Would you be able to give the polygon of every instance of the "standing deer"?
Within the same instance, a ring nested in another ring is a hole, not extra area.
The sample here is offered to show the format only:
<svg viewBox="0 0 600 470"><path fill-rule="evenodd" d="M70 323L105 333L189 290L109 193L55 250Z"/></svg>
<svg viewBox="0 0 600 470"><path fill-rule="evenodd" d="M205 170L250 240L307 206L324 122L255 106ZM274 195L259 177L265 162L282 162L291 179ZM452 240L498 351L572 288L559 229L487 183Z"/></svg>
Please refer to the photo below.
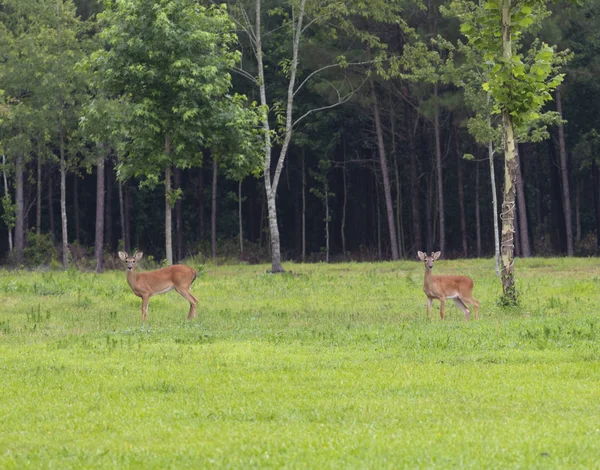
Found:
<svg viewBox="0 0 600 470"><path fill-rule="evenodd" d="M142 298L142 321L146 321L148 309L149 298L154 295L165 293L174 289L190 303L190 309L187 319L189 320L196 317L196 311L197 299L191 294L189 290L197 275L196 270L187 266L181 265L174 265L148 272L138 273L135 272L136 264L143 258L143 252L136 252L133 256L129 256L126 252L119 251L119 258L127 263L127 280L132 290L135 295Z"/></svg>
<svg viewBox="0 0 600 470"><path fill-rule="evenodd" d="M418 250L418 256L420 260L424 261L425 268L424 285L423 289L428 299L427 306L427 315L429 316L433 300L438 299L441 305L440 310L441 319L444 320L445 306L446 299L452 298L454 302L465 314L465 320L469 320L470 316L470 311L465 304L474 305L476 310L475 318L478 319L479 313L479 302L472 297L473 280L467 276L447 275L439 275L435 276L431 274L434 262L440 257L441 253L440 251L433 253L429 256Z"/></svg>

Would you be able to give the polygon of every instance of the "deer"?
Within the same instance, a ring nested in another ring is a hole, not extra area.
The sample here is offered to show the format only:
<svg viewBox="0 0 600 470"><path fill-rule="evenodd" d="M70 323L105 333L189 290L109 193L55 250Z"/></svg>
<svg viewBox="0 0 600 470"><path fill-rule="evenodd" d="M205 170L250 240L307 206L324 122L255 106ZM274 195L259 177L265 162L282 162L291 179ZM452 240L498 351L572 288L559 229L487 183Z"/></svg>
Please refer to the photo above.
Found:
<svg viewBox="0 0 600 470"><path fill-rule="evenodd" d="M475 318L479 320L479 302L471 296L474 284L472 279L466 276L452 275L432 275L433 264L441 255L440 251L433 253L429 257L425 252L418 251L418 258L424 262L425 269L424 284L423 289L428 299L427 306L427 314L429 318L433 300L437 298L440 302L440 311L441 319L444 320L446 299L452 299L458 308L462 310L465 315L466 322L470 319L470 311L465 304L473 305L476 311Z"/></svg>
<svg viewBox="0 0 600 470"><path fill-rule="evenodd" d="M127 280L134 294L142 299L142 322L145 322L147 318L149 300L152 296L165 293L174 289L190 303L190 308L187 320L197 317L196 306L198 301L190 292L190 287L197 277L197 273L194 269L184 265L174 265L148 272L136 273L136 264L143 258L143 252L135 252L131 257L125 252L119 251L118 255L121 260L127 263Z"/></svg>

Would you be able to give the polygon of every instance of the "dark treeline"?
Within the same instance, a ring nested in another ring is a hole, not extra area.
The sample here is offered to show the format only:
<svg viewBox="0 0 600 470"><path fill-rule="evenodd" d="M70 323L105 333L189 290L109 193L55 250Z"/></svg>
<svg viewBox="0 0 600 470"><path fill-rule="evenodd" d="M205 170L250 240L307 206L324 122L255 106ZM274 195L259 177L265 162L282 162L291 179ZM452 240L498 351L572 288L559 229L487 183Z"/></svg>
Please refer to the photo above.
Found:
<svg viewBox="0 0 600 470"><path fill-rule="evenodd" d="M409 64L398 75L366 74L365 48L347 35L312 33L299 48L298 84L344 51L347 60L362 64L333 72L299 90L293 99L296 118L315 108L332 107L312 113L294 128L276 195L282 260L367 260L392 258L395 248L400 258L414 258L416 250L444 249L446 257L493 256L495 246L489 147L476 142L468 125L475 112L465 103L464 91L454 80L439 78L429 81L411 75ZM94 259L93 248L101 229L105 255L114 255L118 249L139 249L158 259L165 259L165 189L137 171L125 170L123 150L116 145L106 146L102 167L96 163L95 143L80 134L81 118L86 112L86 104L100 93L85 82L78 91L75 79L56 69L46 80L56 80L34 97L62 110L35 119L57 124L56 132L30 127L28 115L20 115L14 110L36 93L27 86L13 86L12 80L36 80L33 62L22 63L24 78L16 71L0 74L0 150L7 160L3 167L2 194L6 193L0 230L0 251L7 262L18 260L9 250L24 250L23 263L38 264L45 240L52 242L55 259L60 260L64 250L61 205L61 168L64 174L67 241L71 257ZM544 139L524 140L518 144L519 163L515 249L517 256L544 255L596 255L599 247L600 213L600 167L597 159L600 89L596 76L600 43L600 9L595 1L584 5L552 4L553 12L524 43L538 36L562 50L571 50L575 55L563 66L564 81L545 108L561 113L565 122L551 121ZM201 253L258 262L270 260L269 211L263 176L249 172L242 178L231 175L230 166L209 144L200 147L194 164L173 164L172 188L182 190L172 209L173 259L178 260ZM271 106L270 121L273 129L282 124L288 81L281 69L293 46L284 28L278 31L278 15L265 16L266 26L276 33L263 44L267 90L276 106ZM80 62L98 48L91 43L101 28L96 21L103 2L90 0L38 2L22 1L34 8L49 4L72 5L81 25L72 38L82 46L67 45L66 31L57 44L77 50L76 62L62 65L80 70ZM438 34L454 45L460 37L459 22L440 13L440 7L450 3L431 1L422 9L408 2L401 14L423 41ZM352 20L385 43L389 54L401 57L412 38L403 26L357 15ZM259 87L244 76L258 76L247 37L237 30L243 66L231 73L231 90L259 102ZM502 145L497 140L494 164L497 198L501 202L504 177ZM14 31L15 2L0 2L3 27ZM102 227L97 221L98 170L104 187ZM0 41L0 62L9 62L10 41ZM273 173L284 138L273 138ZM335 106L338 92L351 89L348 101ZM393 221L395 241L390 241L390 217ZM290 2L275 2L278 6L286 12ZM441 180L437 179L437 156L441 163ZM243 2L231 2L230 13L235 16L235 6ZM262 152L262 141L252 144ZM385 1L371 6L384 9ZM62 86L61 74L71 87ZM49 46L48 54L59 54Z"/></svg>

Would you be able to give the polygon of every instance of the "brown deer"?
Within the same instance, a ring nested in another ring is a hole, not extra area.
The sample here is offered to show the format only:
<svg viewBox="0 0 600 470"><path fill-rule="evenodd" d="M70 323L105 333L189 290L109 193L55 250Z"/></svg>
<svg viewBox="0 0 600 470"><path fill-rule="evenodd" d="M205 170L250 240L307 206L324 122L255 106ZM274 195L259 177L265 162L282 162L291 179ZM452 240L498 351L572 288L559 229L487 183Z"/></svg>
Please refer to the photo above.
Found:
<svg viewBox="0 0 600 470"><path fill-rule="evenodd" d="M479 313L479 302L472 297L473 280L467 276L449 275L432 275L433 263L440 257L441 252L432 253L430 256L418 250L418 256L420 260L424 261L425 268L424 285L423 289L428 299L427 306L427 314L429 317L433 300L437 298L440 302L440 311L441 319L444 319L446 299L452 298L454 302L465 314L465 320L469 320L470 316L470 311L465 304L469 304L475 306L476 313L474 318L478 319Z"/></svg>
<svg viewBox="0 0 600 470"><path fill-rule="evenodd" d="M143 258L143 252L136 252L133 256L129 256L126 252L119 251L119 258L127 263L127 280L132 290L135 295L142 298L142 321L146 321L148 309L149 298L154 295L165 293L174 289L190 303L190 309L187 319L189 320L196 317L196 310L197 300L189 291L192 284L196 278L197 274L196 270L187 266L181 265L175 265L148 272L138 273L135 272L136 264Z"/></svg>

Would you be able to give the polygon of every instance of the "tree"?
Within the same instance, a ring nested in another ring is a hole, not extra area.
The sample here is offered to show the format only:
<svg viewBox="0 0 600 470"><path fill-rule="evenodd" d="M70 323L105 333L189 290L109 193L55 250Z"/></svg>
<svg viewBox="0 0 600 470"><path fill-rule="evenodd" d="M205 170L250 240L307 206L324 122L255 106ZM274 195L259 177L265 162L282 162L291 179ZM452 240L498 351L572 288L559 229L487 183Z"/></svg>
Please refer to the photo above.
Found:
<svg viewBox="0 0 600 470"><path fill-rule="evenodd" d="M505 178L502 209L502 219L501 272L504 302L510 305L517 303L517 293L514 274L514 225L517 165L516 147L519 130L527 129L540 119L540 110L544 104L552 99L551 92L559 85L563 78L562 74L554 74L555 50L544 43L534 42L524 57L521 51L523 34L541 22L548 14L545 0L491 0L482 6L471 1L457 0L450 5L461 21L461 31L475 49L481 51L490 68L490 73L483 87L490 95L493 101L493 113L501 115L502 119L505 165Z"/></svg>
<svg viewBox="0 0 600 470"><path fill-rule="evenodd" d="M132 114L127 124L130 140L120 168L121 177L131 174L143 177L145 184L154 185L162 178L165 189L165 255L169 265L173 262L171 212L179 193L171 189L171 167L185 168L202 162L198 146L207 143L209 122L222 111L221 104L231 85L229 70L239 62L240 53L230 50L236 39L225 7L205 7L192 0L135 0L129 1L113 0L105 2L106 10L99 15L104 29L100 35L107 47L96 52L93 59L102 77L105 89L111 93L122 93L132 106Z"/></svg>

